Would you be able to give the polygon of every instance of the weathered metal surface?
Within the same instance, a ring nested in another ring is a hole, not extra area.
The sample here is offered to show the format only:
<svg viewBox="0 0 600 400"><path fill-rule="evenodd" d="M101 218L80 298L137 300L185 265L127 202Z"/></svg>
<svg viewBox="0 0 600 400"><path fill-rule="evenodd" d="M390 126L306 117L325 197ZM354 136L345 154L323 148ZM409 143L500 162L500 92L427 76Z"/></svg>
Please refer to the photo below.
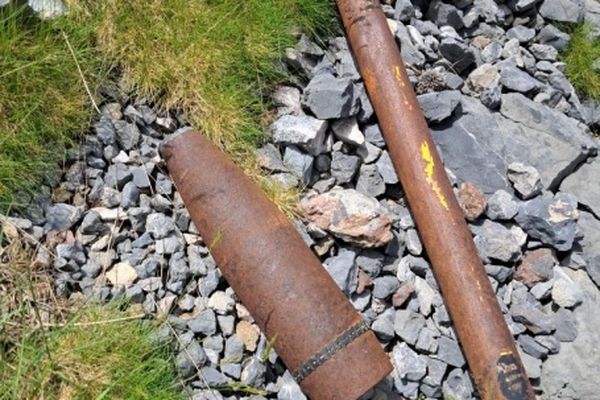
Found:
<svg viewBox="0 0 600 400"><path fill-rule="evenodd" d="M167 140L160 149L171 175L195 224L227 280L267 337L274 341L274 347L290 371L297 377L303 390L312 400L356 399L391 372L391 364L374 334L363 326L362 319L287 219L249 179L220 151L199 133L190 130Z"/></svg>
<svg viewBox="0 0 600 400"><path fill-rule="evenodd" d="M535 399L512 336L507 326L455 196L407 75L396 43L377 0L337 0L349 41L375 111L396 170L401 181L418 228L431 261L437 279L473 376L483 399Z"/></svg>

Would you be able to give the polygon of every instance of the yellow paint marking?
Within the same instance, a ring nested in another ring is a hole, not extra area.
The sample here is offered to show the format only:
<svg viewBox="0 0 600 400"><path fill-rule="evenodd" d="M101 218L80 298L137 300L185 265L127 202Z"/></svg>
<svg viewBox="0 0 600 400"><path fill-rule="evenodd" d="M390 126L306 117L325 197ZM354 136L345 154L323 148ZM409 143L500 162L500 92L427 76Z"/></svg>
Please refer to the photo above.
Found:
<svg viewBox="0 0 600 400"><path fill-rule="evenodd" d="M402 75L401 68L399 65L396 65L394 69L394 73L396 80L400 83L398 84L402 87L406 86Z"/></svg>
<svg viewBox="0 0 600 400"><path fill-rule="evenodd" d="M435 162L432 156L429 146L427 142L423 142L421 145L421 154L422 158L425 163L425 167L424 171L426 175L426 179L432 188L438 199L440 203L448 211L449 207L445 197L442 192L437 181L435 180L434 175Z"/></svg>

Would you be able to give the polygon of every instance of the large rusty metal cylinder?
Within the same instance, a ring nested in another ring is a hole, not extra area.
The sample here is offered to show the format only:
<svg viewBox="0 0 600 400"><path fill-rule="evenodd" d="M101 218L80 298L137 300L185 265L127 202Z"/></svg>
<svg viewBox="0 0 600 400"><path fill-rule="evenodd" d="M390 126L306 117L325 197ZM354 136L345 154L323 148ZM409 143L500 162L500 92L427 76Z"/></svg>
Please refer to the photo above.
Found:
<svg viewBox="0 0 600 400"><path fill-rule="evenodd" d="M173 179L194 222L226 279L267 337L272 341L278 354L306 394L313 400L349 400L358 398L387 375L392 367L377 339L287 219L269 200L226 156L199 133L191 130L176 135L162 144L161 151Z"/></svg>
<svg viewBox="0 0 600 400"><path fill-rule="evenodd" d="M351 47L379 122L386 143L429 257L444 299L482 399L507 400L535 399L526 375L512 336L504 319L495 295L479 257L460 207L456 199L403 64L397 44L391 32L378 0L337 0L338 5Z"/></svg>

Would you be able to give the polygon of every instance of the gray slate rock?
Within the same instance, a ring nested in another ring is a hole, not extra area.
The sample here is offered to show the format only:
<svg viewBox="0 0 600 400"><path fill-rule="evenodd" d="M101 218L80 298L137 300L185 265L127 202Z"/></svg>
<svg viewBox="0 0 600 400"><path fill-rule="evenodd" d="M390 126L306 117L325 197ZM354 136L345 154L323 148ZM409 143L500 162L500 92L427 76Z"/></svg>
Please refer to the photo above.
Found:
<svg viewBox="0 0 600 400"><path fill-rule="evenodd" d="M509 193L503 190L499 190L489 197L486 211L486 215L493 220L511 220L519 211L518 204L513 200L513 196Z"/></svg>
<svg viewBox="0 0 600 400"><path fill-rule="evenodd" d="M107 232L109 228L102 220L100 215L94 211L88 211L82 221L80 228L81 233L86 234L101 234Z"/></svg>
<svg viewBox="0 0 600 400"><path fill-rule="evenodd" d="M146 219L146 231L151 233L155 239L163 239L169 236L173 232L177 229L173 219L161 213L154 213L149 215Z"/></svg>
<svg viewBox="0 0 600 400"><path fill-rule="evenodd" d="M360 165L360 157L354 155L350 155L343 153L339 151L334 151L332 155L331 168L331 174L336 180L338 184L342 184L350 182L356 174Z"/></svg>
<svg viewBox="0 0 600 400"><path fill-rule="evenodd" d="M202 347L197 341L192 340L186 348L178 353L175 359L175 363L178 373L184 378L188 378L194 375L197 367L202 367L206 361L206 355Z"/></svg>
<svg viewBox="0 0 600 400"><path fill-rule="evenodd" d="M454 368L449 374L443 384L443 394L446 399L466 400L470 400L472 396L473 387L467 371L463 371L459 368Z"/></svg>
<svg viewBox="0 0 600 400"><path fill-rule="evenodd" d="M560 186L560 191L571 193L576 196L578 201L592 211L596 216L600 217L600 157L597 157L584 164L576 171L564 179Z"/></svg>
<svg viewBox="0 0 600 400"><path fill-rule="evenodd" d="M539 89L542 85L542 83L527 73L516 67L510 66L504 66L500 72L500 83L509 90L524 93Z"/></svg>
<svg viewBox="0 0 600 400"><path fill-rule="evenodd" d="M521 334L518 338L519 345L524 352L530 355L535 358L539 359L543 359L548 353L548 349L536 342L536 341L532 336L525 334Z"/></svg>
<svg viewBox="0 0 600 400"><path fill-rule="evenodd" d="M422 111L427 121L434 123L438 123L450 117L460 102L461 96L460 92L455 90L450 91L446 91L423 94L418 96L418 100Z"/></svg>
<svg viewBox="0 0 600 400"><path fill-rule="evenodd" d="M377 278L373 281L373 285L372 294L375 298L382 299L386 299L391 295L399 288L400 284L398 280L395 276L384 276Z"/></svg>
<svg viewBox="0 0 600 400"><path fill-rule="evenodd" d="M581 306L576 309L574 314L579 333L574 341L561 344L561 351L557 354L548 356L547 361L542 365L541 382L541 387L544 391L545 397L554 399L565 398L592 399L597 397L597 389L600 384L600 376L596 367L600 364L600 352L596 351L600 329L600 321L597 311L600 306L600 294L594 285L583 271L564 270L568 275L582 290L585 294L585 298ZM559 330L561 325L557 324Z"/></svg>
<svg viewBox="0 0 600 400"><path fill-rule="evenodd" d="M128 151L136 147L140 139L140 132L136 124L130 123L120 120L113 122L114 126L116 130L116 139L121 148Z"/></svg>
<svg viewBox="0 0 600 400"><path fill-rule="evenodd" d="M475 57L472 50L460 40L453 38L443 38L439 46L439 50L442 56L452 64L452 69L459 74L475 63Z"/></svg>
<svg viewBox="0 0 600 400"><path fill-rule="evenodd" d="M537 36L537 41L542 44L547 44L552 46L559 51L565 49L568 45L570 41L570 36L557 28L553 25L547 24L540 30Z"/></svg>
<svg viewBox="0 0 600 400"><path fill-rule="evenodd" d="M279 390L277 393L277 400L307 400L306 396L304 395L299 386L294 379L290 373L286 370L282 377L278 379L278 383L280 386Z"/></svg>
<svg viewBox="0 0 600 400"><path fill-rule="evenodd" d="M546 313L527 302L524 302L511 305L510 311L514 320L525 325L529 331L536 335L539 334L551 334L556 328L556 322L552 315Z"/></svg>
<svg viewBox="0 0 600 400"><path fill-rule="evenodd" d="M556 326L556 330L554 334L554 337L563 343L566 342L573 342L577 338L578 332L577 326L578 324L576 315L573 311L562 308L559 308L554 315L554 319ZM577 312L581 314L581 311Z"/></svg>
<svg viewBox="0 0 600 400"><path fill-rule="evenodd" d="M579 244L583 251L583 257L586 262L586 269L591 279L600 287L600 221L591 214L584 211L580 211L580 216L578 222L579 227L583 233L583 237Z"/></svg>
<svg viewBox="0 0 600 400"><path fill-rule="evenodd" d="M520 12L528 10L541 1L542 0L509 0L505 2L509 8L513 11Z"/></svg>
<svg viewBox="0 0 600 400"><path fill-rule="evenodd" d="M509 40L515 38L521 43L526 43L530 41L534 38L536 33L534 29L528 28L522 25L518 25L506 31L506 36Z"/></svg>
<svg viewBox="0 0 600 400"><path fill-rule="evenodd" d="M405 342L411 345L415 345L418 339L420 331L425 325L425 318L420 314L418 314L407 309L401 309L396 312L394 323L394 329L397 335Z"/></svg>
<svg viewBox="0 0 600 400"><path fill-rule="evenodd" d="M393 348L392 355L392 360L397 379L405 379L410 381L417 382L426 375L427 369L427 363L405 343L400 343Z"/></svg>
<svg viewBox="0 0 600 400"><path fill-rule="evenodd" d="M537 60L556 61L558 55L558 51L553 47L549 45L533 43L529 48L529 50L534 56Z"/></svg>
<svg viewBox="0 0 600 400"><path fill-rule="evenodd" d="M540 7L539 12L544 18L560 22L579 23L583 21L584 15L584 5L582 0L545 0Z"/></svg>
<svg viewBox="0 0 600 400"><path fill-rule="evenodd" d="M187 324L190 330L195 333L199 333L208 336L214 335L216 331L217 325L215 313L212 309L205 309L198 314L194 319L187 321Z"/></svg>
<svg viewBox="0 0 600 400"><path fill-rule="evenodd" d="M555 278L552 290L552 298L554 302L561 307L566 308L571 308L580 304L584 299L584 293L563 270L561 267L555 267L554 270Z"/></svg>
<svg viewBox="0 0 600 400"><path fill-rule="evenodd" d="M347 294L350 294L354 292L356 285L356 277L357 271L355 261L356 255L353 251L346 249L340 249L338 255L327 259L324 263L324 267L334 280L340 289Z"/></svg>
<svg viewBox="0 0 600 400"><path fill-rule="evenodd" d="M379 315L372 324L371 328L374 332L380 339L384 341L388 341L394 338L394 329L393 318L394 314L393 309L388 309L392 312L385 312Z"/></svg>
<svg viewBox="0 0 600 400"><path fill-rule="evenodd" d="M507 177L512 184L514 188L520 195L522 199L529 199L541 193L543 187L540 174L534 167L518 162L514 162L508 165Z"/></svg>
<svg viewBox="0 0 600 400"><path fill-rule="evenodd" d="M284 165L297 177L300 178L304 185L309 184L311 180L313 167L314 157L307 153L303 152L295 146L288 146L285 150L283 161Z"/></svg>
<svg viewBox="0 0 600 400"><path fill-rule="evenodd" d="M437 357L441 360L450 365L458 368L462 368L466 362L463 355L462 351L457 341L454 340L445 336L441 336L438 341L438 346Z"/></svg>
<svg viewBox="0 0 600 400"><path fill-rule="evenodd" d="M452 5L445 3L440 0L434 0L429 5L427 12L427 18L435 22L439 26L449 25L453 27L454 29L459 30L464 26L463 21L463 12Z"/></svg>
<svg viewBox="0 0 600 400"><path fill-rule="evenodd" d="M261 167L268 171L275 172L285 172L286 169L281 158L281 154L277 148L272 143L268 143L256 151L256 159Z"/></svg>
<svg viewBox="0 0 600 400"><path fill-rule="evenodd" d="M407 28L402 23L398 23L397 30L395 35L397 40L400 44L401 55L403 60L407 65L412 66L419 68L423 67L427 58L422 54L414 43L409 33Z"/></svg>
<svg viewBox="0 0 600 400"><path fill-rule="evenodd" d="M353 82L350 78L337 78L330 74L324 73L315 76L309 83L305 89L304 93L303 104L318 118L322 120L327 119L336 119L353 116L357 114L359 110L359 97L355 90Z"/></svg>
<svg viewBox="0 0 600 400"><path fill-rule="evenodd" d="M512 262L517 260L521 255L521 246L518 239L515 236L512 231L501 224L487 220L486 219L474 240L476 246L481 256L486 262L491 261Z"/></svg>
<svg viewBox="0 0 600 400"><path fill-rule="evenodd" d="M405 22L409 22L414 13L414 8L410 0L397 0L395 4L394 14L394 18L398 21Z"/></svg>
<svg viewBox="0 0 600 400"><path fill-rule="evenodd" d="M464 96L461 101L463 114L451 124L432 128L432 133L437 144L441 151L445 164L460 180L473 182L485 193L490 194L500 189L512 192L508 181L503 172L511 162L525 160L539 171L542 177L542 182L546 188L554 188L583 160L598 146L588 137L588 129L577 121L547 107L533 102L520 94L513 93L502 95L501 114L492 113L476 99Z"/></svg>
<svg viewBox="0 0 600 400"><path fill-rule="evenodd" d="M320 120L306 115L284 115L275 121L270 127L275 143L290 144L299 146L313 155L317 155L323 152L325 137L328 125L327 121Z"/></svg>
<svg viewBox="0 0 600 400"><path fill-rule="evenodd" d="M80 208L64 203L59 203L50 206L45 209L46 223L44 227L45 231L58 230L68 230L81 219L83 213Z"/></svg>
<svg viewBox="0 0 600 400"><path fill-rule="evenodd" d="M391 159L387 151L383 151L379 159L377 160L376 165L383 179L386 184L395 184L399 182L399 179L396 173Z"/></svg>
<svg viewBox="0 0 600 400"><path fill-rule="evenodd" d="M552 246L560 251L567 251L571 249L577 232L577 219L579 215L577 208L577 201L574 196L564 193L558 193L553 197L551 194L547 193L543 195L528 201L521 204L519 212L516 217L516 220L523 229L532 237L539 240L543 243Z"/></svg>
<svg viewBox="0 0 600 400"><path fill-rule="evenodd" d="M365 164L360 167L359 175L356 186L356 190L368 196L377 197L385 193L386 188L383 180L376 165L370 164Z"/></svg>

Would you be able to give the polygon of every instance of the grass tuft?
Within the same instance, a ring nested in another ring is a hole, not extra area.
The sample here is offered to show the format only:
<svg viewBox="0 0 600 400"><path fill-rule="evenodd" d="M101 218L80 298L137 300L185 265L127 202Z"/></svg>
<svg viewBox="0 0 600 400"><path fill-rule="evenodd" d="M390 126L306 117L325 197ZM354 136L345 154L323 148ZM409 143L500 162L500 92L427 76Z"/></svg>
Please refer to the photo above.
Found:
<svg viewBox="0 0 600 400"><path fill-rule="evenodd" d="M324 31L335 25L332 18L334 8L328 0L270 0L250 1L228 0L133 0L125 2L117 0L71 0L70 4L74 17L82 23L97 26L98 45L111 61L120 66L128 88L166 109L176 109L183 112L192 125L196 126L215 143L231 155L239 166L250 176L259 177L260 169L256 164L253 150L264 141L265 122L270 104L268 96L274 84L285 80L287 76L279 61L286 47L295 45L298 26L307 32ZM294 208L293 195L275 195L271 197L285 212ZM272 193L281 191L263 184L263 188Z"/></svg>
<svg viewBox="0 0 600 400"><path fill-rule="evenodd" d="M67 37L82 71L92 88L106 70L98 53L93 50L93 27L74 24L67 18L51 21L40 21L24 7L9 6L0 9L0 211L26 202L29 194L34 193L46 176L55 173L58 163L64 159L66 148L71 144L76 134L89 126L92 109L76 64L63 35Z"/></svg>
<svg viewBox="0 0 600 400"><path fill-rule="evenodd" d="M0 235L0 400L122 399L184 399L177 379L170 345L165 342L158 342L154 324L140 319L143 315L130 306L126 312L117 304L105 305L83 304L56 298L50 268L33 261L40 244L19 230L4 216L0 215L1 230Z"/></svg>
<svg viewBox="0 0 600 400"><path fill-rule="evenodd" d="M569 46L561 58L566 64L566 75L569 79L576 89L580 91L596 101L600 101L600 40L594 40L590 39L591 28L586 25L581 25L572 29L570 33L571 39ZM594 69L593 65L596 60L598 65Z"/></svg>
<svg viewBox="0 0 600 400"><path fill-rule="evenodd" d="M22 338L9 357L0 364L0 399L162 399L167 400L184 398L182 390L178 384L170 347L167 343L156 342L154 327L146 321L138 321L128 312L121 311L114 306L87 305L76 313L75 317L66 323L43 329L39 328Z"/></svg>

